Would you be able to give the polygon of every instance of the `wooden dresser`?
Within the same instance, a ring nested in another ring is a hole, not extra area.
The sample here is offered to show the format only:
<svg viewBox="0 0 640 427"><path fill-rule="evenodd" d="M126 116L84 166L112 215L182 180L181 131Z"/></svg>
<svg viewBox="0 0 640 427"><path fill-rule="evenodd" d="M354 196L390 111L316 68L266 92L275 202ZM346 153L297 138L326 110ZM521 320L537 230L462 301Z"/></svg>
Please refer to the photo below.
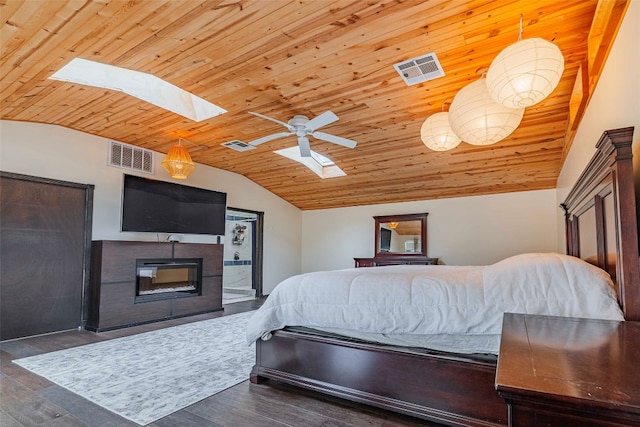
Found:
<svg viewBox="0 0 640 427"><path fill-rule="evenodd" d="M98 332L162 320L215 311L222 310L223 245L215 244L151 242L111 241L92 241L90 283L87 296L85 329ZM170 258L202 258L202 283L201 294L182 298L172 298L141 302L136 302L136 259L141 258Z"/></svg>
<svg viewBox="0 0 640 427"><path fill-rule="evenodd" d="M369 258L354 258L356 268L395 265L433 265L438 264L438 258L431 258L427 256L427 213L374 216L375 223L374 232L374 256Z"/></svg>
<svg viewBox="0 0 640 427"><path fill-rule="evenodd" d="M354 258L356 268L363 267L370 267L392 265L401 265L405 264L418 265L434 265L438 264L438 258L434 258L418 256L390 256L388 257L358 258Z"/></svg>
<svg viewBox="0 0 640 427"><path fill-rule="evenodd" d="M625 322L530 315L505 313L496 377L496 390L509 406L509 426L605 427L624 426L640 426L640 322Z"/></svg>

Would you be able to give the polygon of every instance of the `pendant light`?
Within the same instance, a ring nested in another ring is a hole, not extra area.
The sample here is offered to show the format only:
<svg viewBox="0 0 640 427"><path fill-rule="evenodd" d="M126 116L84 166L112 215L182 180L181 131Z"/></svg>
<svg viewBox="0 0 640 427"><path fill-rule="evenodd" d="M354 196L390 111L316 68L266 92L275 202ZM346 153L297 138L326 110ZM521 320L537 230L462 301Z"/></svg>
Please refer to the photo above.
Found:
<svg viewBox="0 0 640 427"><path fill-rule="evenodd" d="M518 41L502 50L492 62L487 72L486 81L491 97L497 102L506 107L513 108L529 107L540 102L548 96L557 86L564 70L564 58L559 48L554 44L541 38L533 38L522 40L522 17L521 15Z"/></svg>
<svg viewBox="0 0 640 427"><path fill-rule="evenodd" d="M429 116L422 125L420 133L422 142L430 149L436 151L445 151L450 150L456 147L460 144L461 140L453 131L449 123L449 113L444 111Z"/></svg>
<svg viewBox="0 0 640 427"><path fill-rule="evenodd" d="M493 100L489 93L484 76L478 80L469 84L461 89L454 98L449 111L449 123L453 131L461 140L473 145L488 145L498 142L512 133L519 125L524 113L524 108L507 108Z"/></svg>
<svg viewBox="0 0 640 427"><path fill-rule="evenodd" d="M162 162L162 166L165 168L172 178L179 179L186 179L188 176L195 168L194 164L186 148L181 145L182 138L180 138L177 144L172 147L171 148Z"/></svg>

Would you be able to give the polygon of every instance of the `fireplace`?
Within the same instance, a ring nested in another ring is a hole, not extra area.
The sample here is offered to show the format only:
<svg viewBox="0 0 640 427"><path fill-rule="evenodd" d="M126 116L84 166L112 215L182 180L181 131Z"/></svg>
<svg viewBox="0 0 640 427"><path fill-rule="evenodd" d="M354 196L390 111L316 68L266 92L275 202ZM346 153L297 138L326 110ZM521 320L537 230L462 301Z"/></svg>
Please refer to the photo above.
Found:
<svg viewBox="0 0 640 427"><path fill-rule="evenodd" d="M168 258L164 259L136 259L136 293L135 302L156 301L162 299L178 298L202 295L202 258Z"/></svg>

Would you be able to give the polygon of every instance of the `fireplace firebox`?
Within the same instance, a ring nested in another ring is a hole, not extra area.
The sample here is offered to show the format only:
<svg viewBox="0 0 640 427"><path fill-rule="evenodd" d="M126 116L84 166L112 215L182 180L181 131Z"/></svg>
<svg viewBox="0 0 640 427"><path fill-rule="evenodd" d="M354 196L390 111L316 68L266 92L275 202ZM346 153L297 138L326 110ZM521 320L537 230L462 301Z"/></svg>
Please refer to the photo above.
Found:
<svg viewBox="0 0 640 427"><path fill-rule="evenodd" d="M142 302L155 301L162 299L178 298L202 295L202 258L168 258L164 259L136 259L136 303Z"/></svg>

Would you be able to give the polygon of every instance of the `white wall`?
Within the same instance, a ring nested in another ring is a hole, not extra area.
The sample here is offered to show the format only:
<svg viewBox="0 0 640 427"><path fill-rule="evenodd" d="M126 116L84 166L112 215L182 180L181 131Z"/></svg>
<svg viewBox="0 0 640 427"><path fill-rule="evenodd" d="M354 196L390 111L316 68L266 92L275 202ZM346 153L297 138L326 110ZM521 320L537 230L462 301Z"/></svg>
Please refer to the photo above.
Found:
<svg viewBox="0 0 640 427"><path fill-rule="evenodd" d="M605 130L614 129L631 126L635 127L633 141L635 164L640 158L640 28L640 0L632 0L630 4L595 90L580 124L571 148L558 180L557 191L557 204L561 203L566 197L572 186L595 152L595 144ZM564 235L558 235L558 249L564 251ZM557 220L561 231L564 229L564 218L560 215Z"/></svg>
<svg viewBox="0 0 640 427"><path fill-rule="evenodd" d="M374 216L381 215L428 212L427 229L428 256L440 258L440 262L450 265L482 265L492 263L511 255L527 252L547 252L556 250L556 211L560 209L555 203L555 189L494 195L446 199L321 210L303 211L302 244L303 248L302 271L311 271L354 267L353 257L372 257L374 253Z"/></svg>
<svg viewBox="0 0 640 427"><path fill-rule="evenodd" d="M0 121L0 170L9 172L80 183L95 185L92 240L126 240L155 241L167 237L149 233L120 232L120 218L122 183L122 176L124 172L166 181L178 182L169 177L160 164L164 156L157 152L155 156L155 175L136 173L123 169L107 166L108 140L103 138L57 126L22 122ZM227 204L231 207L264 212L264 263L263 290L266 295L283 279L299 272L301 263L301 211L269 191L240 175L207 166L197 164L194 172L181 184L227 192ZM213 237L186 234L182 242L216 242Z"/></svg>

